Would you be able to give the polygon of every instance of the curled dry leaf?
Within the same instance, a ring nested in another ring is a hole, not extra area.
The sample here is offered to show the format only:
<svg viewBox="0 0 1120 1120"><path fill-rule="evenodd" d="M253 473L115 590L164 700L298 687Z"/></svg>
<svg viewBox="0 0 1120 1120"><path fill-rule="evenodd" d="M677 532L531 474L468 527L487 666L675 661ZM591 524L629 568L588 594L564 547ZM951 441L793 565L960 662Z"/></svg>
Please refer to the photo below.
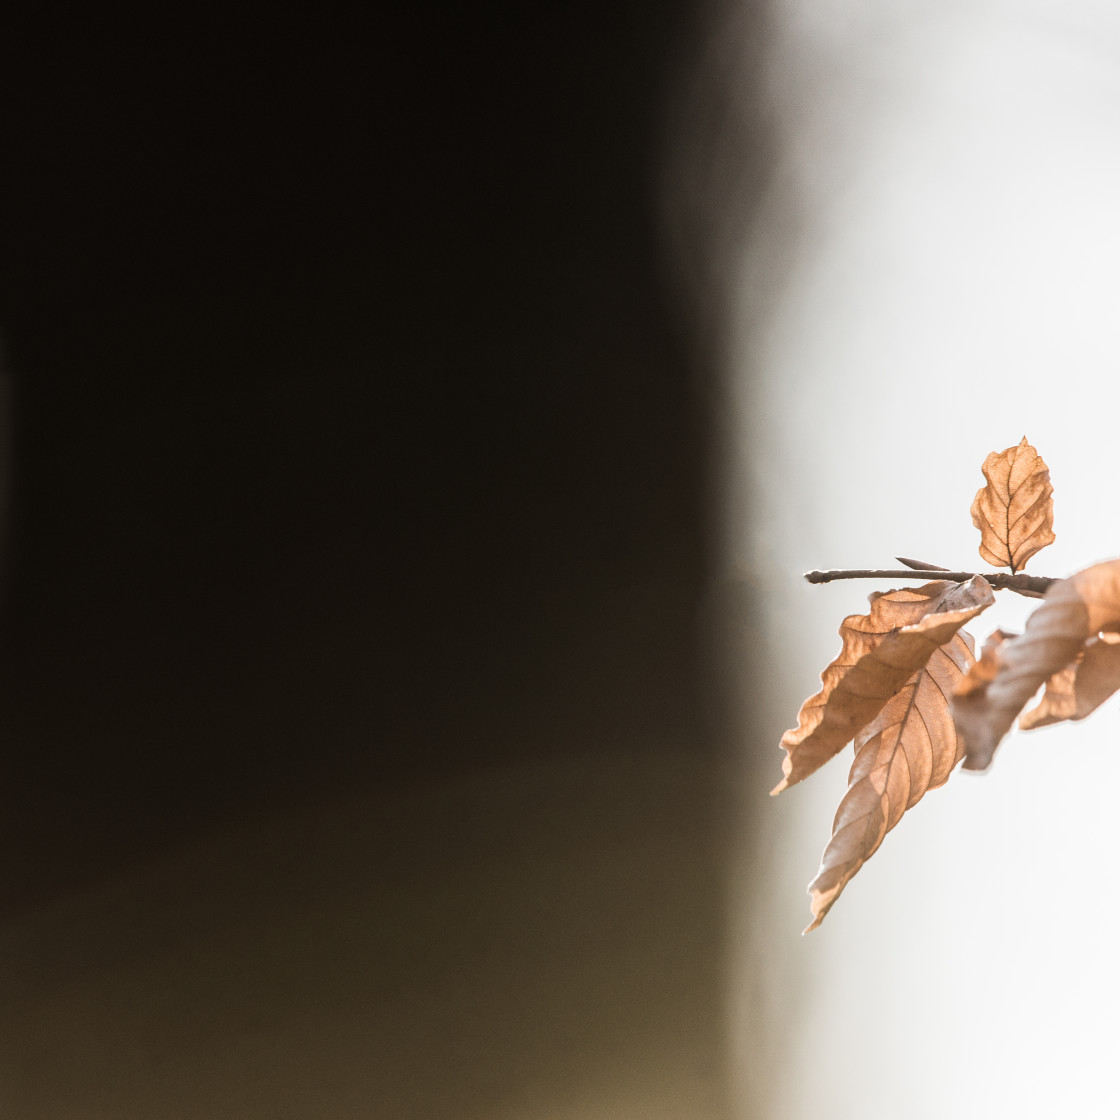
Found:
<svg viewBox="0 0 1120 1120"><path fill-rule="evenodd" d="M849 788L834 819L832 838L825 850L819 872L809 888L813 920L806 932L818 927L847 884L906 812L929 790L944 784L963 753L951 716L949 701L954 689L973 660L970 635L958 633L932 652L926 665L915 673L855 740L856 754L849 778Z"/></svg>
<svg viewBox="0 0 1120 1120"><path fill-rule="evenodd" d="M1034 708L1025 712L1019 717L1018 726L1025 731L1068 720L1079 720L1085 718L1120 689L1120 644L1112 640L1114 634L1090 639L1073 663L1060 670L1047 682L1042 699Z"/></svg>
<svg viewBox="0 0 1120 1120"><path fill-rule="evenodd" d="M988 484L978 491L971 508L972 521L981 531L980 555L988 562L997 567L1009 566L1013 574L1022 569L1029 558L1042 548L1054 541L1052 489L1048 467L1024 436L1019 445L989 454L981 467Z"/></svg>
<svg viewBox="0 0 1120 1120"><path fill-rule="evenodd" d="M967 696L985 690L994 678L999 666L998 651L1007 640L1018 636L997 628L986 639L979 659L973 662L955 688L955 697Z"/></svg>
<svg viewBox="0 0 1120 1120"><path fill-rule="evenodd" d="M785 733L780 744L788 753L783 762L783 779L771 793L775 794L800 781L831 759L866 726L926 663L935 649L952 639L961 626L994 602L992 588L978 575L966 583L933 581L918 588L870 594L871 613L846 617L839 632L844 644L838 657L822 672L822 690L802 705L798 726Z"/></svg>
<svg viewBox="0 0 1120 1120"><path fill-rule="evenodd" d="M1120 631L1120 559L1097 564L1053 585L1036 611L1030 616L1023 634L1003 642L993 651L997 666L988 681L974 680L956 693L952 706L956 726L966 745L965 769L986 770L1001 739L1040 685L1075 663L1102 631ZM1091 674L1082 685L1082 694L1088 704L1116 677L1109 655L1102 651L1094 654ZM1041 716L1031 725L1041 726ZM1095 673L1100 669L1100 684ZM1091 693L1087 682L1093 681Z"/></svg>

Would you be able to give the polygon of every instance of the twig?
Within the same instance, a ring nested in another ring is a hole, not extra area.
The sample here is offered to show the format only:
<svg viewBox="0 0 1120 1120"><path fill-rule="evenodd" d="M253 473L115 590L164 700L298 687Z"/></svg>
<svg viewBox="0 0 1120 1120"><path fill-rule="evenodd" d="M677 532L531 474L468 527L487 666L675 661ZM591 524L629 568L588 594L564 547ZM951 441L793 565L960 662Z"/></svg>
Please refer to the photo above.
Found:
<svg viewBox="0 0 1120 1120"><path fill-rule="evenodd" d="M809 583L818 584L843 579L869 578L890 580L905 579L919 579L928 580L931 576L955 582L969 581L978 574L995 589L1007 589L1031 597L1041 597L1050 586L1058 580L1052 577L1032 576L1022 573L1012 574L1000 572L992 573L979 573L943 570L916 571L905 569L876 570L872 569L853 569L847 570L812 571L805 573L804 577Z"/></svg>

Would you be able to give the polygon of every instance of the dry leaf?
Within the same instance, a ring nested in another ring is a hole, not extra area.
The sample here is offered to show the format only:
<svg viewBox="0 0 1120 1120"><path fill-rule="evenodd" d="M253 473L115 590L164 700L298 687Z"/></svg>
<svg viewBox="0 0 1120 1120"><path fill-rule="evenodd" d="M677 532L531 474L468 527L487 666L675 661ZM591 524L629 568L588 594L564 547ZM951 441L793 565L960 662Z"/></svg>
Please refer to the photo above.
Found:
<svg viewBox="0 0 1120 1120"><path fill-rule="evenodd" d="M994 678L999 666L998 651L1007 640L1018 636L997 628L987 638L982 649L980 658L973 663L956 686L955 693L956 697L966 696L985 690Z"/></svg>
<svg viewBox="0 0 1120 1120"><path fill-rule="evenodd" d="M1023 635L1003 642L994 653L998 664L992 679L954 697L953 712L957 727L966 744L965 768L981 771L989 766L996 747L1038 687L1075 661L1101 631L1120 631L1120 559L1095 565L1053 585L1036 611L1029 618ZM1101 654L1102 667L1110 664L1106 654ZM1111 680L1104 668L1105 684Z"/></svg>
<svg viewBox="0 0 1120 1120"><path fill-rule="evenodd" d="M1031 556L1054 541L1052 489L1048 467L1025 437L1015 446L988 455L982 467L986 482L971 504L972 521L981 531L980 554L993 565L1010 568L1011 575L972 576L907 557L895 558L909 569L943 577L920 587L870 595L870 613L848 617L841 626L842 650L821 675L822 689L801 706L797 727L783 734L783 777L774 794L806 778L854 739L855 753L847 790L834 818L832 835L810 890L813 920L805 933L819 926L848 884L905 814L927 791L944 784L959 761L971 769L986 769L1001 739L1017 717L1024 730L1087 715L1120 689L1120 559L1092 566L1065 581L1020 574ZM1019 636L995 630L976 661L971 639L960 627L995 601L990 582L1013 591L1046 599ZM809 581L906 574L858 569L805 573ZM1022 708L1045 682L1043 699L1025 715Z"/></svg>
<svg viewBox="0 0 1120 1120"><path fill-rule="evenodd" d="M1020 444L988 455L981 467L988 484L978 491L971 508L973 524L981 530L980 554L988 562L997 567L1009 566L1013 573L1022 569L1029 558L1042 548L1054 541L1052 489L1046 464L1024 436Z"/></svg>
<svg viewBox="0 0 1120 1120"><path fill-rule="evenodd" d="M898 556L894 558L907 567L918 571L941 572L950 571L947 568L927 562L907 557Z"/></svg>
<svg viewBox="0 0 1120 1120"><path fill-rule="evenodd" d="M780 744L788 753L783 762L783 779L771 793L776 794L805 778L838 753L926 663L935 649L949 641L962 625L995 601L990 585L978 575L968 582L934 581L916 589L903 589L869 595L871 613L846 617L839 631L844 643L841 652L822 674L822 690L802 705L798 726L785 733Z"/></svg>
<svg viewBox="0 0 1120 1120"><path fill-rule="evenodd" d="M1093 638L1088 641L1083 651L1073 662L1053 675L1047 683L1040 703L1019 717L1018 726L1024 730L1039 728L1066 720L1080 720L1093 712L1120 688L1120 644L1101 638Z"/></svg>
<svg viewBox="0 0 1120 1120"><path fill-rule="evenodd" d="M1076 707L1075 692L1075 684L1077 669L1083 659L1083 652L1078 654L1074 662L1061 669L1050 677L1046 684L1042 700L1032 709L1024 712L1019 716L1018 726L1022 729L1026 730L1069 719Z"/></svg>
<svg viewBox="0 0 1120 1120"><path fill-rule="evenodd" d="M951 716L948 698L973 660L970 636L959 632L932 653L925 667L918 670L856 739L856 754L849 778L849 788L835 816L832 838L824 853L819 872L809 888L813 921L805 933L817 927L848 883L901 818L929 790L944 784L963 753Z"/></svg>

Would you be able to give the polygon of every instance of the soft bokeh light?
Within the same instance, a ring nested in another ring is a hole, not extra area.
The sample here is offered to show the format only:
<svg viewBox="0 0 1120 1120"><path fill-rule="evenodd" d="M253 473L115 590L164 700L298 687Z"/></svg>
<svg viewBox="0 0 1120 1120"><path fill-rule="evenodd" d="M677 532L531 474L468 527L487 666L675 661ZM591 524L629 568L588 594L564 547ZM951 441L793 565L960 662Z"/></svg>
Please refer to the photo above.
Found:
<svg viewBox="0 0 1120 1120"><path fill-rule="evenodd" d="M811 588L797 578L807 568L891 566L896 553L982 571L969 510L985 455L1028 436L1052 468L1057 542L1030 561L1030 572L1059 576L1120 551L1116 417L1120 326L1113 299L1120 275L1120 11L1101 3L824 4L787 0L777 5L770 83L784 150L739 277L739 345L729 370L740 418L735 466L753 482L751 528L731 544L729 562L760 582L759 631L785 675L778 687L788 711L766 705L761 750L773 746L837 648L840 618L863 610L871 584L856 581ZM778 1052L776 1116L862 1119L1111 1116L1111 1053L1120 1041L1115 1001L1120 969L1109 935L1117 914L1111 876L1118 837L1115 791L1120 785L1120 723L1113 703L1082 724L1011 736L986 778L958 775L908 815L850 887L820 930L790 948L807 912L802 886L813 876L847 774L844 760L757 812L773 814L780 834L762 880L770 896L766 934L753 933L750 952L768 951L789 994ZM1019 629L1032 602L1005 596L970 628L980 639L997 625Z"/></svg>

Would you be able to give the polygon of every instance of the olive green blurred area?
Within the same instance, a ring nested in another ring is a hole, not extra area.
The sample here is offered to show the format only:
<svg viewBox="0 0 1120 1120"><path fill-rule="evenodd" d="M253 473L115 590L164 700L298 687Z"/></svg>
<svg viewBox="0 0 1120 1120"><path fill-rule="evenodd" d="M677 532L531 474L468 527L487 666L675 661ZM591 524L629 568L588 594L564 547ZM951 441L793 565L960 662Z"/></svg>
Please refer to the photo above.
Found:
<svg viewBox="0 0 1120 1120"><path fill-rule="evenodd" d="M706 810L710 795L696 761L664 753L647 759L602 756L581 765L536 764L427 787L391 800L361 795L243 821L148 859L124 873L5 924L0 937L0 1082L6 1109L22 1117L255 1117L670 1118L728 1116L720 1020L719 869Z"/></svg>

